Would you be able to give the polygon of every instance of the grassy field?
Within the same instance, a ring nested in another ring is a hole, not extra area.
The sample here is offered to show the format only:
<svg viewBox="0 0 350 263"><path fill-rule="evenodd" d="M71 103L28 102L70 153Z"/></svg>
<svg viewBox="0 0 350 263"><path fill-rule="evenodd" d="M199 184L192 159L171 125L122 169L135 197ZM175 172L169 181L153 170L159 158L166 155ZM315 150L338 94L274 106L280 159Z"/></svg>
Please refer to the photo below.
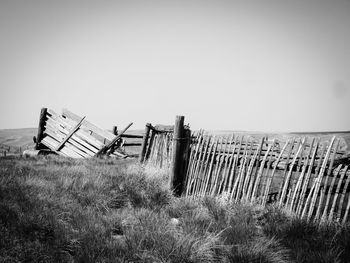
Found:
<svg viewBox="0 0 350 263"><path fill-rule="evenodd" d="M79 160L57 157L40 157L36 158L0 158L0 262L347 262L350 257L350 225L342 226L331 223L320 225L310 222L306 222L272 206L265 208L249 204L233 204L226 201L225 197L194 200L173 197L167 188L167 172L148 167L142 167L132 160L97 159Z"/></svg>

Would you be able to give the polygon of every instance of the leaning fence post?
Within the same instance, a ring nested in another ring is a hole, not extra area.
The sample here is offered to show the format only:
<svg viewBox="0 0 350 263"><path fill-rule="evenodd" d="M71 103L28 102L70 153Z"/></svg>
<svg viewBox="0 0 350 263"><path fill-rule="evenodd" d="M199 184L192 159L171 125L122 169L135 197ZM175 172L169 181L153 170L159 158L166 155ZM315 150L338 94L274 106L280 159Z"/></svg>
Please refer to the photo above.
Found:
<svg viewBox="0 0 350 263"><path fill-rule="evenodd" d="M185 141L183 137L184 129L184 116L176 116L173 138L173 153L170 171L169 186L171 191L172 190L173 191L175 195L181 195L181 193L183 185L183 173L182 169L183 165L182 166L183 158L182 160L183 154L181 151L185 148L182 145Z"/></svg>
<svg viewBox="0 0 350 263"><path fill-rule="evenodd" d="M40 148L41 141L43 137L43 133L45 128L46 117L47 113L47 108L42 108L41 110L39 122L38 131L37 135L36 140L35 150L39 150Z"/></svg>
<svg viewBox="0 0 350 263"><path fill-rule="evenodd" d="M141 149L141 151L139 159L140 163L143 163L144 160L147 147L147 144L150 131L151 125L150 123L147 123L145 127L145 132L143 138Z"/></svg>

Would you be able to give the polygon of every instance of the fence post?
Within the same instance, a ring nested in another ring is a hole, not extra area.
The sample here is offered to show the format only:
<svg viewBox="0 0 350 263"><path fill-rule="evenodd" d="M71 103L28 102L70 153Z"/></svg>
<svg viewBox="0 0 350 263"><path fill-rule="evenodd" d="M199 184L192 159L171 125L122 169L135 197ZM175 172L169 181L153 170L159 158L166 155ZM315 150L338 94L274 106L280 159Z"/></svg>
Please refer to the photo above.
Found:
<svg viewBox="0 0 350 263"><path fill-rule="evenodd" d="M38 131L37 135L36 140L35 150L39 150L41 146L40 146L43 135L43 134L45 127L46 118L47 112L47 108L42 108L41 110L39 122Z"/></svg>
<svg viewBox="0 0 350 263"><path fill-rule="evenodd" d="M114 135L118 135L118 131L117 126L113 126L112 131L112 132Z"/></svg>
<svg viewBox="0 0 350 263"><path fill-rule="evenodd" d="M141 149L141 151L139 159L140 163L143 163L144 160L147 147L147 144L150 131L151 125L150 123L147 123L145 127L145 132L143 138Z"/></svg>
<svg viewBox="0 0 350 263"><path fill-rule="evenodd" d="M183 144L187 142L183 139L184 127L184 116L176 116L173 138L173 153L170 171L169 186L170 188L176 196L180 196L182 191L184 174L183 173L183 151L184 149Z"/></svg>

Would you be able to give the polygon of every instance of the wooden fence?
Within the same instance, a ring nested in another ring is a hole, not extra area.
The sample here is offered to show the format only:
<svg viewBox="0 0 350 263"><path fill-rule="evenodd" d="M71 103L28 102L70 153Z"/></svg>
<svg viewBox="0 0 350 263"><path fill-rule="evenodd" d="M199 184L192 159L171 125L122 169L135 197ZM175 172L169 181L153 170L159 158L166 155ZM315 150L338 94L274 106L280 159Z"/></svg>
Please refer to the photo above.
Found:
<svg viewBox="0 0 350 263"><path fill-rule="evenodd" d="M280 207L284 207L302 217L326 220L335 220L344 222L347 220L350 205L349 190L350 171L348 167L350 162L342 159L344 152L339 150L339 138L334 137L329 141L322 141L318 138L303 137L291 138L286 141L281 141L264 137L258 140L253 137L244 135L216 136L205 134L201 130L192 142L190 158L185 180L185 190L183 194L190 197L225 194L229 200L255 202L264 205L269 202L276 202Z"/></svg>
<svg viewBox="0 0 350 263"><path fill-rule="evenodd" d="M301 217L309 219L334 220L343 223L347 221L350 205L350 159L341 145L341 139L336 137L328 139L317 137L288 136L284 137L271 137L250 135L246 133L240 133L228 135L210 135L202 130L191 135L189 128L183 126L183 116L178 116L174 126L165 131L148 124L146 126L140 161L144 163L150 163L159 167L170 167L170 188L177 194L193 198L206 195L224 195L230 200L236 202L241 201L258 203L262 205L274 202Z"/></svg>
<svg viewBox="0 0 350 263"><path fill-rule="evenodd" d="M171 164L173 149L172 145L173 141L174 126L170 126L160 125L152 126L149 122L146 126L140 156L140 161L145 164L150 164L162 168L169 168Z"/></svg>

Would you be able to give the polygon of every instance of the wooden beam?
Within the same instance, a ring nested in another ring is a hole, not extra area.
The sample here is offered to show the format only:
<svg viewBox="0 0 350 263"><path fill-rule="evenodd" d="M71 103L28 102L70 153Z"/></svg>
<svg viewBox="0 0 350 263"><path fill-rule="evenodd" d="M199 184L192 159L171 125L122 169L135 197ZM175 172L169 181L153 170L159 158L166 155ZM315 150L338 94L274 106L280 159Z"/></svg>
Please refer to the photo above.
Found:
<svg viewBox="0 0 350 263"><path fill-rule="evenodd" d="M184 130L184 116L176 116L173 138L173 156L172 160L170 173L169 184L170 190L172 190L173 191L175 195L181 195L183 178L182 169L182 154L181 149L183 149L182 144L184 140L183 136Z"/></svg>
<svg viewBox="0 0 350 263"><path fill-rule="evenodd" d="M35 150L39 150L41 147L41 141L43 138L43 134L44 134L47 111L47 108L42 108L40 113L39 122L38 130L36 140Z"/></svg>
<svg viewBox="0 0 350 263"><path fill-rule="evenodd" d="M55 150L58 151L62 148L64 144L68 141L73 134L78 130L85 118L85 115L79 122L69 133L63 141L57 146Z"/></svg>
<svg viewBox="0 0 350 263"><path fill-rule="evenodd" d="M142 146L141 148L141 152L139 158L140 163L144 163L142 162L144 161L147 147L148 139L150 131L150 130L152 126L150 123L147 123L145 127L145 132L143 136Z"/></svg>
<svg viewBox="0 0 350 263"><path fill-rule="evenodd" d="M97 156L104 154L108 154L107 155L109 154L108 151L121 137L122 134L126 132L125 131L134 123L130 123L120 134L115 137L112 141L102 148L96 153L96 157Z"/></svg>

